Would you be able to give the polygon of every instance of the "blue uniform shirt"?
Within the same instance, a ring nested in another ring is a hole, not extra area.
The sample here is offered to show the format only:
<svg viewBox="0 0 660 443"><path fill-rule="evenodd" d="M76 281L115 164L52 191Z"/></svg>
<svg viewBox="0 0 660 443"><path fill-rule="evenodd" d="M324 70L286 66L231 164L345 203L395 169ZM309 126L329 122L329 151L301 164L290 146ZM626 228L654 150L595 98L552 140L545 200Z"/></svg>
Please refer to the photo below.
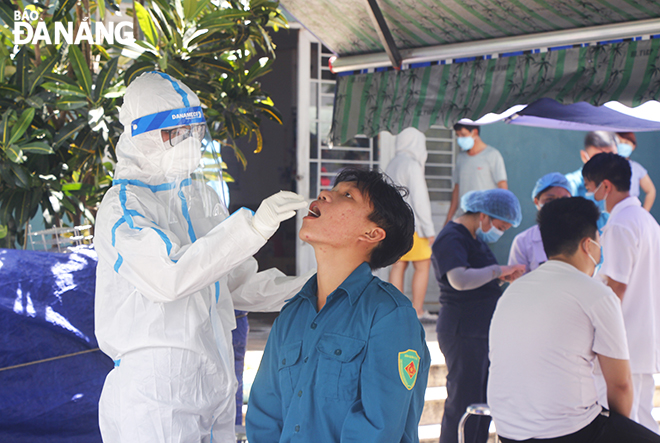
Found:
<svg viewBox="0 0 660 443"><path fill-rule="evenodd" d="M600 211L600 216L597 223L598 229L602 234L602 229L606 223L609 217L609 213L605 212L605 200L597 201L595 198L586 196L587 191L584 183L584 179L582 173L582 168L581 168L571 173L565 174L566 179L568 180L571 188L571 193L573 197L580 196L592 201L596 204Z"/></svg>
<svg viewBox="0 0 660 443"><path fill-rule="evenodd" d="M246 420L247 439L258 443L277 442L418 442L418 423L422 413L430 361L424 331L409 300L392 285L373 276L367 263L363 263L329 296L323 308L317 312L317 276L312 277L301 290L283 309L272 328L259 370L251 389Z"/></svg>

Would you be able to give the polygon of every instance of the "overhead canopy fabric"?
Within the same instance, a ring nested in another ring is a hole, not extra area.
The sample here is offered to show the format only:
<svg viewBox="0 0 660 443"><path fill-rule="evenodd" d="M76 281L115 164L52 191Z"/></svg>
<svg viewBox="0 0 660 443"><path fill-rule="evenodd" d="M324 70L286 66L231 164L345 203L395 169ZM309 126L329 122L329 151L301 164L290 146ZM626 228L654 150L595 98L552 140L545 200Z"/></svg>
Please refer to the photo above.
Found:
<svg viewBox="0 0 660 443"><path fill-rule="evenodd" d="M373 136L383 130L396 134L409 125L425 131L432 123L450 126L462 117L476 119L489 112L500 112L518 103L531 103L539 98L548 97L565 104L583 101L597 105L614 99L632 107L657 97L660 84L659 38L660 4L657 0L619 0L597 1L547 0L281 0L281 5L338 56L340 61L357 57L373 57L361 67L351 68L364 70L338 79L331 136L332 143L338 145L358 134ZM382 15L388 32L403 61L403 71L374 67L381 66L385 49L382 24L375 24L370 11L375 3ZM649 22L651 31L630 35L619 32L622 27L633 29ZM535 40L536 36L545 36L544 44L507 51L509 47L519 48ZM451 47L455 49L433 59L428 54ZM504 41L500 50L491 50L495 41ZM421 49L425 51L418 65L414 60ZM580 40L566 43L565 37L579 36ZM581 33L594 28L594 33L583 39ZM469 52L461 52L467 43L471 45ZM505 43L516 40L516 45Z"/></svg>
<svg viewBox="0 0 660 443"><path fill-rule="evenodd" d="M448 127L463 117L475 120L489 112L499 113L518 103L530 103L545 96L561 103L574 103L582 101L597 105L610 101L618 101L628 106L636 106L648 100L657 99L660 94L660 37L643 40L594 45L496 58L479 58L458 63L437 64L400 71L390 70L340 77L337 85L331 135L332 144L339 145L359 133L372 137L382 130L395 134L410 126L426 131L432 124L441 124Z"/></svg>
<svg viewBox="0 0 660 443"><path fill-rule="evenodd" d="M505 122L518 125L559 129L589 131L603 130L617 132L633 132L660 131L660 121L645 120L624 114L604 106L596 107L585 102L563 105L551 99L543 98L531 104L520 111L506 118Z"/></svg>
<svg viewBox="0 0 660 443"><path fill-rule="evenodd" d="M619 23L660 17L660 3L656 0L617 0L597 1L553 0L378 0L378 4L396 45L399 50L414 48L525 35L547 31L556 31ZM384 48L369 14L366 0L281 0L281 5L338 56L383 52Z"/></svg>

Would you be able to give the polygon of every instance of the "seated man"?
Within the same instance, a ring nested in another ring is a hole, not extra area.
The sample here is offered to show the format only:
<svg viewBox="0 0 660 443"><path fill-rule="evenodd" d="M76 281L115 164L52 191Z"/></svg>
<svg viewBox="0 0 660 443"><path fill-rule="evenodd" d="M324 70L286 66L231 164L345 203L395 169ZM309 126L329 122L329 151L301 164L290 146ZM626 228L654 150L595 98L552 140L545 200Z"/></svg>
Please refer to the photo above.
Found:
<svg viewBox="0 0 660 443"><path fill-rule="evenodd" d="M594 203L579 197L553 200L542 207L538 219L543 245L549 260L534 271L513 282L498 302L490 328L490 365L487 397L498 434L504 443L519 441L552 443L594 442L660 442L660 436L629 419L633 397L633 392L626 337L620 303L613 291L592 276L601 255L597 227L599 212ZM596 359L601 366L607 387L610 411L600 407L592 372Z"/></svg>
<svg viewBox="0 0 660 443"><path fill-rule="evenodd" d="M317 200L312 202L299 234L300 238L314 247L319 271L283 309L272 328L260 367L251 389L246 420L248 440L256 443L297 441L306 442L417 442L418 423L422 412L430 360L424 332L410 301L393 286L373 276L371 270L392 264L412 247L414 226L412 209L404 202L400 189L386 182L379 172L365 170L345 170L337 176L333 189L321 192Z"/></svg>

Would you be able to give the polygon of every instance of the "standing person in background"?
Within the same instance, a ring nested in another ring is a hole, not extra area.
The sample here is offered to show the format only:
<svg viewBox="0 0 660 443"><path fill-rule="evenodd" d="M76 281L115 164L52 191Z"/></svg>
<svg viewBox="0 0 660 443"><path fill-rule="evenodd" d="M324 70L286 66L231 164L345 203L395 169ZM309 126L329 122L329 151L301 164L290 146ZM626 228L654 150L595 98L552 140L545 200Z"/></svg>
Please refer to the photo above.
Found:
<svg viewBox="0 0 660 443"><path fill-rule="evenodd" d="M630 163L623 157L613 154L598 154L588 161L583 168L585 185L597 200L604 202L610 217L602 233L601 242L604 258L600 275L605 277L606 282L620 299L629 347L634 391L634 399L630 418L658 433L658 424L652 415L655 387L653 374L660 372L660 227L653 217L641 207L640 200L629 195L631 171Z"/></svg>
<svg viewBox="0 0 660 443"><path fill-rule="evenodd" d="M654 184L648 174L647 170L639 163L630 159L631 154L636 148L636 137L634 133L630 132L622 132L616 134L618 138L617 148L618 154L628 159L630 163L632 172L630 194L633 197L639 197L641 188L646 195L643 204L644 209L650 212L656 197L656 190Z"/></svg>
<svg viewBox="0 0 660 443"><path fill-rule="evenodd" d="M427 289L431 262L431 247L435 234L435 229L433 224L430 200L425 177L425 170L424 166L428 155L426 147L426 139L425 134L414 128L406 128L396 137L395 146L396 154L386 168L385 172L395 183L407 188L409 193L405 198L406 202L410 205L414 213L415 228L413 248L391 267L389 279L390 283L394 284L400 292L404 292L404 276L409 263L412 262L414 269L412 281L412 303L421 322L435 322L437 317L424 310L424 301Z"/></svg>
<svg viewBox="0 0 660 443"><path fill-rule="evenodd" d="M498 150L486 144L480 137L480 127L458 123L454 127L457 143L461 150L457 158L452 180L454 186L449 210L446 218L445 225L455 217L461 215L462 211L459 205L463 196L471 191L493 189L497 188L508 189L506 169L502 155Z"/></svg>
<svg viewBox="0 0 660 443"><path fill-rule="evenodd" d="M524 273L524 265L500 266L487 243L495 243L508 228L520 225L522 217L519 201L511 191L500 189L473 191L463 196L461 203L464 213L454 221L450 221L438 235L433 245L432 263L440 289L440 310L436 329L439 345L447 363L447 396L441 428L440 443L456 443L458 422L471 403L486 403L486 384L488 372L488 331L495 306L502 292L500 281L513 281ZM485 443L488 437L489 417L475 417L468 421L465 428L466 443Z"/></svg>
<svg viewBox="0 0 660 443"><path fill-rule="evenodd" d="M585 163L594 156L600 153L617 153L616 141L613 133L605 131L593 131L586 134L584 142L584 149L580 151L580 156L583 163ZM565 175L571 186L571 196L580 196L592 201L596 204L601 213L598 223L598 230L602 230L609 216L605 211L604 202L596 200L593 195L587 191L582 174L582 168Z"/></svg>
<svg viewBox="0 0 660 443"><path fill-rule="evenodd" d="M526 230L516 235L512 243L508 261L508 265L524 264L526 267L526 272L530 272L546 261L547 257L544 249L538 224L536 224ZM544 204L556 199L571 197L570 185L565 177L556 171L545 175L538 180L532 192L532 198L537 209L540 210Z"/></svg>

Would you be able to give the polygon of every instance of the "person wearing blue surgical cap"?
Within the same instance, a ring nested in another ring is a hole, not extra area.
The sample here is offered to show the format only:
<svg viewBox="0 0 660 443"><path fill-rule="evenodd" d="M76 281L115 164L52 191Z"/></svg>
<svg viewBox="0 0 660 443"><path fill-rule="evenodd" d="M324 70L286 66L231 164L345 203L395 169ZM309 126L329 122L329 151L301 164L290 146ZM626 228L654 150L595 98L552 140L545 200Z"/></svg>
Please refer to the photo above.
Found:
<svg viewBox="0 0 660 443"><path fill-rule="evenodd" d="M461 204L464 214L447 224L438 235L432 247L432 262L440 290L440 309L436 328L439 346L445 358L448 369L447 382L447 395L441 429L440 443L456 443L458 423L467 406L473 403L486 403L486 386L489 362L488 355L488 332L491 318L498 300L501 295L500 281L514 281L525 272L525 265L500 266L488 245L497 241L508 228L519 226L522 218L519 200L512 192L501 188L481 191L472 191L462 197ZM475 417L468 421L465 428L465 443L485 442L488 436L489 417Z"/></svg>
<svg viewBox="0 0 660 443"><path fill-rule="evenodd" d="M514 239L511 246L508 262L508 265L522 264L526 266L526 272L532 271L548 259L544 250L539 228L537 224L535 225L520 233ZM557 172L553 172L545 175L537 181L532 192L532 200L539 211L545 204L555 199L571 197L571 186L565 176Z"/></svg>

